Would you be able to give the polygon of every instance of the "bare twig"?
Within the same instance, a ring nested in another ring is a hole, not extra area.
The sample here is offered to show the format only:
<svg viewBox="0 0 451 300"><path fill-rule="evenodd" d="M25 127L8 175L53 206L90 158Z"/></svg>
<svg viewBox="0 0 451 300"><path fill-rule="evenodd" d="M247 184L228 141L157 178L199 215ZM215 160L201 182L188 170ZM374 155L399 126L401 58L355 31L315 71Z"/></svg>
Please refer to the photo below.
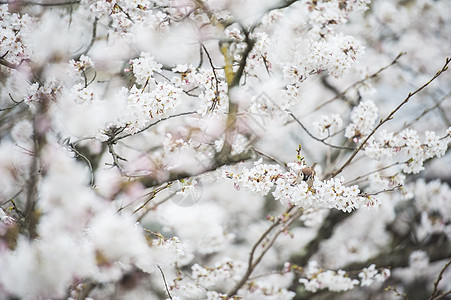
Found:
<svg viewBox="0 0 451 300"><path fill-rule="evenodd" d="M435 105L432 106L425 109L424 110L422 113L409 123L405 124L401 130L409 127L418 121L424 116L428 113L436 108L439 108L441 104L445 100L450 96L451 96L451 92L449 92L449 93L445 95L437 101ZM447 124L445 125L449 126L449 124ZM400 131L396 132L399 133L399 132Z"/></svg>
<svg viewBox="0 0 451 300"><path fill-rule="evenodd" d="M212 68L212 70L215 80L215 98L211 107L210 106L210 111L214 111L215 106L219 103L220 100L219 95L219 80L211 57L204 44L201 44L202 49L203 49L206 54L210 64Z"/></svg>
<svg viewBox="0 0 451 300"><path fill-rule="evenodd" d="M252 28L248 31L250 32L253 32L257 27L261 25L262 20L265 15L272 11L286 8L299 1L300 0L285 0L287 1L283 1L283 3L279 5L272 7L266 10L259 18L251 27Z"/></svg>
<svg viewBox="0 0 451 300"><path fill-rule="evenodd" d="M444 298L448 295L451 294L451 290L447 290L449 291L444 292L436 297L432 299L435 300L439 300Z"/></svg>
<svg viewBox="0 0 451 300"><path fill-rule="evenodd" d="M169 182L164 185L152 191L149 195L149 197L141 206L134 210L133 214L134 214L146 206L151 200L155 198L156 194L165 189L169 187L173 183ZM121 209L122 211L122 208Z"/></svg>
<svg viewBox="0 0 451 300"><path fill-rule="evenodd" d="M451 260L449 260L441 270L434 283L434 287L431 295L429 299L430 300L435 300L440 299L447 295L447 294L451 293L451 290L448 291L443 293L440 293L438 289L438 286L443 277L443 275L446 269L450 266L451 262Z"/></svg>
<svg viewBox="0 0 451 300"><path fill-rule="evenodd" d="M384 189L380 191L372 193L361 193L360 196L365 197L369 196L373 196L383 193L393 191L399 188L403 187L403 185L401 184L399 184L393 187L388 189Z"/></svg>
<svg viewBox="0 0 451 300"><path fill-rule="evenodd" d="M97 32L97 27L98 19L96 16L93 22L93 26L91 39L90 43L83 53L81 53L85 55L89 52L93 45L95 41Z"/></svg>
<svg viewBox="0 0 451 300"><path fill-rule="evenodd" d="M403 293L398 291L396 286L387 286L384 290L384 291L389 292L393 292L395 296L401 297L406 300L408 300L407 294L405 293Z"/></svg>
<svg viewBox="0 0 451 300"><path fill-rule="evenodd" d="M197 114L197 112L193 111L189 111L191 112L184 112L159 119L159 120L143 128L134 134L129 133L121 136L117 136L112 139L111 142L115 143L116 142L127 137L141 133L154 126L163 121L176 117L188 115Z"/></svg>
<svg viewBox="0 0 451 300"><path fill-rule="evenodd" d="M14 99L11 94L9 94L10 98L14 103L14 104L8 107L4 108L0 108L0 111L4 111L12 109L17 106L24 102L24 100L18 101L14 100Z"/></svg>
<svg viewBox="0 0 451 300"><path fill-rule="evenodd" d="M165 287L167 293L169 298L172 299L173 299L170 293L166 280L164 273L162 269L159 265L157 265L158 269L159 269L163 279Z"/></svg>
<svg viewBox="0 0 451 300"><path fill-rule="evenodd" d="M378 169L367 173L359 176L351 180L344 183L344 185L348 185L354 182L358 182L357 181L370 175L390 168L394 166L407 163L408 161L404 162L397 162L384 167Z"/></svg>
<svg viewBox="0 0 451 300"><path fill-rule="evenodd" d="M287 164L283 162L282 162L276 158L265 153L259 150L254 147L251 146L250 149L251 149L257 153L261 156L265 157L276 163L286 169L287 169Z"/></svg>
<svg viewBox="0 0 451 300"><path fill-rule="evenodd" d="M112 155L113 161L113 166L116 166L122 174L123 172L123 170L119 163L119 160L128 161L124 158L123 158L116 153L114 149L113 144L112 142L108 142L108 149L111 155Z"/></svg>
<svg viewBox="0 0 451 300"><path fill-rule="evenodd" d="M74 151L76 155L82 158L86 161L90 171L91 177L90 182L90 186L93 187L94 183L94 171L91 163L89 159L84 155L80 152L76 148L75 144L74 145L73 143L69 144L69 148L70 147L72 151Z"/></svg>
<svg viewBox="0 0 451 300"><path fill-rule="evenodd" d="M290 111L286 110L287 113L297 122L310 137L332 148L334 148L342 150L353 150L356 148L344 146L339 146L331 144L325 141L325 139L329 138L327 137L324 139L320 139L315 136L308 131L308 130L298 118Z"/></svg>
<svg viewBox="0 0 451 300"><path fill-rule="evenodd" d="M354 151L346 162L338 169L331 174L330 179L340 174L347 165L350 164L359 151L363 149L367 142L383 124L392 119L394 114L414 96L426 87L438 77L446 71L448 70L448 65L451 60L451 58L446 58L445 64L431 79L416 90L414 92L410 92L406 98L384 119L379 122L379 123L365 139L361 143L358 148L354 150Z"/></svg>
<svg viewBox="0 0 451 300"><path fill-rule="evenodd" d="M225 165L231 165L248 160L254 158L253 151L247 151L232 155L228 155L220 159L214 159L211 164L204 169L199 171L193 172L170 172L168 175L170 176L166 179L162 180L152 177L143 177L143 184L148 188L157 186L162 184L166 182L184 179L192 177L197 176L216 170L221 167Z"/></svg>
<svg viewBox="0 0 451 300"><path fill-rule="evenodd" d="M233 79L231 83L229 83L229 88L231 87L238 86L244 71L249 54L253 48L255 43L255 41L249 38L249 32L240 24L242 30L245 36L245 40L244 41L247 45L247 46L243 54L242 53L242 58L239 65L238 69L235 73L233 77Z"/></svg>
<svg viewBox="0 0 451 300"><path fill-rule="evenodd" d="M155 209L160 205L166 202L178 192L176 191L175 191L160 201L156 203L150 207L147 207L141 214L137 219L137 222L141 222L142 219L146 216L148 212Z"/></svg>
<svg viewBox="0 0 451 300"><path fill-rule="evenodd" d="M239 282L235 285L227 295L230 297L234 296L238 291L246 282L249 278L253 271L256 267L261 261L263 257L272 246L277 238L281 233L286 231L289 226L303 213L303 209L299 209L287 218L285 219L280 218L269 227L260 237L254 245L251 250L248 261L248 266L246 271ZM272 238L265 246L265 247L258 257L254 260L255 253L258 247L276 227L281 226ZM287 215L296 207L292 206L288 208L284 214L285 217Z"/></svg>
<svg viewBox="0 0 451 300"><path fill-rule="evenodd" d="M23 189L21 189L9 199L0 204L0 208L1 207L7 203L9 202L14 203L14 199L23 192Z"/></svg>
<svg viewBox="0 0 451 300"><path fill-rule="evenodd" d="M371 79L377 76L383 71L387 69L393 65L396 64L400 57L404 55L406 53L402 52L401 52L391 63L383 67L374 73L356 82L347 88L342 92L338 94L334 97L321 104L315 108L312 112L314 112L320 109L330 103L344 96L348 91L357 86L360 85L369 79Z"/></svg>
<svg viewBox="0 0 451 300"><path fill-rule="evenodd" d="M18 65L16 65L8 61L2 57L0 59L0 65L2 65L11 69L17 69L18 67Z"/></svg>

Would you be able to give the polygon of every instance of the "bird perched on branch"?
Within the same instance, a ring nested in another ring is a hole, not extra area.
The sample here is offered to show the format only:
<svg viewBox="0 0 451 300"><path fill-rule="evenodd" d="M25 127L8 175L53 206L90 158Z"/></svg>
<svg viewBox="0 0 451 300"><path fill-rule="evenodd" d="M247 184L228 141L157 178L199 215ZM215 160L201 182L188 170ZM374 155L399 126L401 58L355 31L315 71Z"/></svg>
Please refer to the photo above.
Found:
<svg viewBox="0 0 451 300"><path fill-rule="evenodd" d="M314 177L316 174L315 169L314 169L317 164L318 163L314 163L311 167L304 167L304 168L300 170L299 175L298 173L297 183L299 183L302 181L308 182L307 183L309 188L313 187Z"/></svg>

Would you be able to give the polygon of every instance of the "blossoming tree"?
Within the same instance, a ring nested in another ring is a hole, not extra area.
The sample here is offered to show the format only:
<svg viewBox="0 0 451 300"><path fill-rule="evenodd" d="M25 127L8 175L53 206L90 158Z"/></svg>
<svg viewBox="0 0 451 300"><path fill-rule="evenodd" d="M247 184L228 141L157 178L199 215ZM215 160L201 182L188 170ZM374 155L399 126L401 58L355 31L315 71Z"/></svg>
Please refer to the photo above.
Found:
<svg viewBox="0 0 451 300"><path fill-rule="evenodd" d="M451 220L450 158L446 151L451 139L450 62L451 6L447 0L310 0L13 0L0 2L0 299L332 299L442 299L450 294Z"/></svg>

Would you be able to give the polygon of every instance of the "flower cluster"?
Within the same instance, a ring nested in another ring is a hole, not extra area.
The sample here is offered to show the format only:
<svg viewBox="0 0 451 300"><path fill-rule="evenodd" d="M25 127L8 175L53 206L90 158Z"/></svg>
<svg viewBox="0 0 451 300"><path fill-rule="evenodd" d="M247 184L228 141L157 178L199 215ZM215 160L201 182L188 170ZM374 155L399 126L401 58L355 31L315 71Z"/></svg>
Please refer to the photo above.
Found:
<svg viewBox="0 0 451 300"><path fill-rule="evenodd" d="M334 29L337 25L346 23L350 12L355 11L362 11L367 9L368 0L361 1L345 1L343 4L339 1L308 1L305 6L309 12L306 16L308 22L302 26L307 28L307 33L305 38L300 38L295 40L295 44L294 61L284 64L283 71L284 78L289 84L293 84L297 86L310 75L328 71L331 76L338 78L350 70L351 66L364 54L364 48L359 41L352 36L336 33Z"/></svg>
<svg viewBox="0 0 451 300"><path fill-rule="evenodd" d="M269 55L268 50L269 44L270 46L271 41L267 33L261 32L259 33L255 33L252 37L255 41L254 47L249 55L248 59L246 62L246 71L252 74L255 69L259 66L264 66L268 73L272 68L271 61L268 56Z"/></svg>
<svg viewBox="0 0 451 300"><path fill-rule="evenodd" d="M153 25L157 25L159 22L163 22L167 19L167 15L161 11L155 14L154 15L150 9L150 2L145 0L127 1L119 0L115 1L93 0L83 0L82 4L86 5L89 9L99 20L109 22L109 28L112 32L127 33L131 30L133 24L143 23L145 24L151 20Z"/></svg>
<svg viewBox="0 0 451 300"><path fill-rule="evenodd" d="M90 86L86 87L82 84L80 83L74 85L71 90L71 93L76 103L80 104L85 103L91 103L97 100L99 98L98 97L95 93L95 92Z"/></svg>
<svg viewBox="0 0 451 300"><path fill-rule="evenodd" d="M336 34L317 41L313 40L302 40L297 43L298 45L295 55L298 59L292 64L285 66L283 71L285 80L291 84L298 84L306 79L310 75L323 72L328 71L330 75L336 78L340 77L348 71L356 60L364 54L364 47L354 37L341 34ZM305 47L306 43L309 47Z"/></svg>
<svg viewBox="0 0 451 300"><path fill-rule="evenodd" d="M201 102L198 112L204 114L209 111L224 112L227 108L226 104L228 100L228 87L225 78L225 74L223 70L216 70L215 73L210 69L202 68L196 68L191 65L178 65L172 70L178 74L171 79L175 86L176 86L192 92L188 93L190 95L195 95Z"/></svg>
<svg viewBox="0 0 451 300"><path fill-rule="evenodd" d="M357 143L363 138L369 134L370 134L373 129L378 116L378 109L373 101L368 100L361 103L353 109L350 117L352 122L346 127L345 137L353 139Z"/></svg>
<svg viewBox="0 0 451 300"><path fill-rule="evenodd" d="M375 173L368 176L368 180L370 184L367 189L369 191L375 192L380 191L386 189L395 189L393 188L404 186L405 181L406 177L402 172L398 172L393 175L386 175L379 172Z"/></svg>
<svg viewBox="0 0 451 300"><path fill-rule="evenodd" d="M165 116L179 105L181 101L181 90L170 83L164 82L158 82L150 92L146 92L134 85L128 90L124 88L123 91L127 97L127 108L123 115L118 122L120 126L126 126L126 132L135 133L149 124L152 119Z"/></svg>
<svg viewBox="0 0 451 300"><path fill-rule="evenodd" d="M320 1L309 1L310 18L309 23L313 28L313 31L321 34L325 34L334 31L333 26L346 23L348 18L349 13L353 11L363 11L367 9L370 2L370 0L364 0L328 1L322 0Z"/></svg>
<svg viewBox="0 0 451 300"><path fill-rule="evenodd" d="M295 205L306 209L313 208L317 209L324 208L341 210L345 212L350 212L355 209L365 206L370 207L378 207L378 200L369 195L365 195L361 193L357 185L349 186L343 185L344 178L334 178L324 181L315 179L312 186L309 186L307 182L302 180L301 170L305 165L294 163L289 164L290 170L284 173L279 166L262 164L260 160L254 163L254 167L250 169L244 168L240 173L236 174L226 171L226 177L233 180L236 188L242 187L256 193L266 194L275 186L273 193L274 199L279 201L284 205Z"/></svg>
<svg viewBox="0 0 451 300"><path fill-rule="evenodd" d="M357 275L360 277L360 281L356 279L351 279L347 273L342 270L334 271L321 269L316 261L310 261L304 272L305 278L300 278L299 282L303 284L308 291L313 292L323 289L327 289L333 292L341 292L354 289L357 285L366 286L373 284L375 282L383 282L390 277L390 269L383 269L382 271L376 270L374 264L367 268L365 268Z"/></svg>
<svg viewBox="0 0 451 300"><path fill-rule="evenodd" d="M275 165L262 164L262 158L254 163L254 167L250 169L244 168L240 174L234 174L230 172L226 171L226 177L232 179L236 188L238 189L241 187L245 188L253 192L259 193L264 195L268 193L281 175L283 174L282 170L279 166Z"/></svg>
<svg viewBox="0 0 451 300"><path fill-rule="evenodd" d="M265 14L263 18L262 19L262 26L266 26L269 27L273 24L277 22L283 18L284 16L280 11L276 10L271 10L269 13Z"/></svg>
<svg viewBox="0 0 451 300"><path fill-rule="evenodd" d="M339 114L334 114L329 116L325 115L321 116L318 121L313 122L313 125L317 133L319 138L326 138L331 136L339 130L340 130L343 123L341 118Z"/></svg>
<svg viewBox="0 0 451 300"><path fill-rule="evenodd" d="M412 252L409 257L409 266L411 270L415 273L420 274L426 271L429 266L430 260L428 255L425 251L421 250L415 250L417 251L412 251Z"/></svg>
<svg viewBox="0 0 451 300"><path fill-rule="evenodd" d="M406 198L409 199L413 198L414 204L421 217L420 223L416 233L419 239L423 239L435 233L444 233L449 236L451 229L451 217L449 213L451 209L451 189L447 183L443 183L438 180L435 180L427 183L422 179L406 186L407 193Z"/></svg>
<svg viewBox="0 0 451 300"><path fill-rule="evenodd" d="M6 214L3 209L0 208L0 221L1 221L5 224L10 225L14 223L15 222L14 218L11 217Z"/></svg>
<svg viewBox="0 0 451 300"><path fill-rule="evenodd" d="M83 54L80 57L78 60L72 59L69 62L69 63L73 68L75 72L81 73L88 69L89 68L93 68L94 66L94 64L90 57Z"/></svg>
<svg viewBox="0 0 451 300"><path fill-rule="evenodd" d="M29 33L34 21L30 16L26 14L20 15L16 13L12 13L8 12L8 4L4 4L0 6L0 36L2 37L0 40L0 56L11 64L16 65L20 64L24 60L30 58L31 50L26 42Z"/></svg>
<svg viewBox="0 0 451 300"><path fill-rule="evenodd" d="M300 278L299 282L305 286L306 290L312 292L316 292L321 289L329 289L330 291L337 292L347 291L352 289L359 284L359 281L355 279L351 279L345 271L341 270L336 271L328 270L322 270L318 265L317 261L310 261L307 267L305 268L304 273L305 278Z"/></svg>
<svg viewBox="0 0 451 300"><path fill-rule="evenodd" d="M375 282L383 282L389 278L391 273L390 270L385 268L381 271L377 270L375 264L371 264L368 268L364 268L358 275L360 279L360 285L363 286L369 286L373 284Z"/></svg>
<svg viewBox="0 0 451 300"><path fill-rule="evenodd" d="M283 204L291 204L308 209L309 208L334 208L346 212L350 212L363 206L374 207L378 205L377 199L369 196L362 196L360 191L356 185L348 187L343 184L343 179L334 178L325 181L315 180L311 189L304 180L297 184L293 184L289 179L287 182L286 178L292 178L292 174L285 174L276 181L276 188L272 195Z"/></svg>
<svg viewBox="0 0 451 300"><path fill-rule="evenodd" d="M55 100L61 94L63 87L61 82L52 77L50 77L45 81L43 85L41 85L38 83L33 83L29 88L27 97L24 99L26 103L31 104L31 103L40 102L46 99L51 99Z"/></svg>
<svg viewBox="0 0 451 300"><path fill-rule="evenodd" d="M161 72L162 65L156 62L153 57L147 52L142 52L140 57L136 59L130 60L130 64L134 75L136 79L136 84L143 86L151 80L153 80L153 76L155 72Z"/></svg>
<svg viewBox="0 0 451 300"><path fill-rule="evenodd" d="M273 282L268 278L269 280L252 281L249 285L249 288L245 290L244 289L240 290L238 294L244 299L263 299L288 300L293 299L297 294L279 286L277 282Z"/></svg>
<svg viewBox="0 0 451 300"><path fill-rule="evenodd" d="M191 268L192 273L190 277L198 284L206 288L211 288L216 285L220 285L224 283L224 281L228 281L237 279L245 270L245 264L242 262L232 260L228 258L226 258L221 261L217 262L213 267L205 268L198 264L194 264Z"/></svg>
<svg viewBox="0 0 451 300"><path fill-rule="evenodd" d="M410 129L405 129L398 133L382 131L378 134L377 138L371 138L365 147L365 154L370 157L377 160L384 158L389 158L401 154L408 158L402 172L409 173L418 173L424 169L423 162L428 159L435 157L441 157L447 152L448 144L451 140L451 136L448 134L441 138L437 136L435 132L429 131L425 131L425 138L423 143L421 143L418 133L414 130Z"/></svg>

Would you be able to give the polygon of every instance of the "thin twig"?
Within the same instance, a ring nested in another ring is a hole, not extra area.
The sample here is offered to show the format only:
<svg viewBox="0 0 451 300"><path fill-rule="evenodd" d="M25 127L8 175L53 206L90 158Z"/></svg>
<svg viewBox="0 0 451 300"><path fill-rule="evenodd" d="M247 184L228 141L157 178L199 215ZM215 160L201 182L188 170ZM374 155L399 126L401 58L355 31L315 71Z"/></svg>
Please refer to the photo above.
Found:
<svg viewBox="0 0 451 300"><path fill-rule="evenodd" d="M445 64L431 79L416 90L414 92L410 92L406 98L384 119L379 122L379 123L372 131L354 151L349 158L339 169L335 171L331 174L330 178L334 177L341 173L346 166L351 162L358 153L365 146L367 142L383 124L392 119L394 114L414 96L426 87L444 72L447 71L451 58L446 58Z"/></svg>
<svg viewBox="0 0 451 300"><path fill-rule="evenodd" d="M144 212L137 218L137 222L141 222L143 218L147 215L148 212L155 209L160 205L168 201L172 197L177 194L177 191L175 191L160 201L156 203L150 207L146 208Z"/></svg>
<svg viewBox="0 0 451 300"><path fill-rule="evenodd" d="M404 164L408 162L408 161L404 162L397 162L392 164L378 169L367 173L363 175L361 175L351 180L344 183L344 185L348 185L359 180L360 179L364 178L372 174L379 172L397 165Z"/></svg>
<svg viewBox="0 0 451 300"><path fill-rule="evenodd" d="M383 71L395 64L396 64L400 57L404 55L406 53L402 52L401 52L391 63L383 67L374 73L356 82L347 88L342 92L338 94L334 97L321 104L315 108L312 112L314 112L320 109L330 103L342 97L351 89L363 83L369 79L373 78L377 76Z"/></svg>
<svg viewBox="0 0 451 300"><path fill-rule="evenodd" d="M131 17L129 13L127 12L116 2L113 7L113 12L116 7L117 7L121 12L125 14L128 20L130 20L130 22L135 23L133 19Z"/></svg>
<svg viewBox="0 0 451 300"><path fill-rule="evenodd" d="M284 220L280 218L275 222L264 232L253 246L249 255L248 264L247 270L240 280L231 290L227 295L230 297L234 296L238 291L246 282L249 278L253 271L256 267L261 261L263 257L272 246L279 235L287 229L295 219L296 220L304 210L300 209L288 218L288 220ZM260 255L254 260L255 253L258 247L277 226L281 225L282 227L273 237L270 241L266 246ZM287 209L284 215L288 215L296 206L292 206Z"/></svg>
<svg viewBox="0 0 451 300"><path fill-rule="evenodd" d="M219 96L219 80L211 57L204 44L200 43L202 48L205 52L209 61L211 68L212 66L212 70L215 80L215 98L212 105L209 110L212 111L213 111L215 107L219 102L220 101Z"/></svg>
<svg viewBox="0 0 451 300"><path fill-rule="evenodd" d="M247 269L245 273L240 280L228 294L228 298L236 294L239 289L243 286L251 274L253 270L254 257L255 253L256 250L258 246L266 237L269 233L281 223L281 220L278 220L278 221L274 223L262 234L258 240L254 245L251 250L248 261L248 265Z"/></svg>
<svg viewBox="0 0 451 300"><path fill-rule="evenodd" d="M166 280L164 273L162 269L159 265L157 265L158 269L159 269L163 279L165 287L167 293L169 298L172 299L173 299L170 293Z"/></svg>
<svg viewBox="0 0 451 300"><path fill-rule="evenodd" d="M14 64L8 61L2 57L0 59L0 65L2 65L11 69L16 69L20 66L15 64Z"/></svg>
<svg viewBox="0 0 451 300"><path fill-rule="evenodd" d="M434 287L430 298L428 299L430 300L441 299L435 296L440 296L445 295L451 293L451 291L448 291L439 295L438 285L440 282L446 269L450 266L451 262L451 260L449 260L441 270L434 283Z"/></svg>
<svg viewBox="0 0 451 300"><path fill-rule="evenodd" d="M432 299L434 300L438 300L442 299L448 295L451 294L451 290L449 290L441 294L434 298Z"/></svg>
<svg viewBox="0 0 451 300"><path fill-rule="evenodd" d="M356 149L352 147L340 146L334 145L327 142L323 139L318 138L309 132L307 128L301 122L291 111L286 110L287 113L297 122L310 137L332 148L334 148L342 150L352 150Z"/></svg>
<svg viewBox="0 0 451 300"><path fill-rule="evenodd" d="M370 196L374 196L382 193L389 192L393 191L399 188L403 187L402 183L397 185L389 189L384 189L380 191L372 193L361 193L360 196L365 197Z"/></svg>
<svg viewBox="0 0 451 300"><path fill-rule="evenodd" d="M266 15L270 12L276 10L278 10L286 8L299 1L300 0L289 0L284 3L280 5L272 7L266 10L251 27L249 31L251 34L259 25L260 27L263 17Z"/></svg>
<svg viewBox="0 0 451 300"><path fill-rule="evenodd" d="M189 111L191 112L184 112L159 119L159 120L143 128L137 132L133 134L129 133L122 136L118 136L112 139L111 142L114 143L118 141L127 137L141 133L154 126L161 122L172 118L186 115L197 114L197 112L193 111Z"/></svg>
<svg viewBox="0 0 451 300"><path fill-rule="evenodd" d="M99 18L95 17L93 24L92 34L90 43L83 53L81 53L85 55L89 52L93 45L95 41L97 32L97 27L98 19Z"/></svg>
<svg viewBox="0 0 451 300"><path fill-rule="evenodd" d="M276 158L265 153L257 149L252 146L249 148L251 149L257 153L261 156L265 157L276 163L286 169L287 169L287 164L283 162L282 162Z"/></svg>
<svg viewBox="0 0 451 300"><path fill-rule="evenodd" d="M11 93L10 96L12 100L14 103L14 104L8 107L4 108L0 108L0 111L6 111L12 109L17 106L24 102L24 100L20 101L18 101L18 102L13 99L12 98Z"/></svg>
<svg viewBox="0 0 451 300"><path fill-rule="evenodd" d="M87 157L77 150L74 144L69 144L70 147L72 151L73 151L77 154L76 155L82 158L86 161L90 171L91 177L90 182L90 186L93 187L94 185L94 171L92 165L90 161Z"/></svg>
<svg viewBox="0 0 451 300"><path fill-rule="evenodd" d="M158 188L157 188L151 192L149 197L141 206L134 210L133 214L134 214L146 206L151 200L155 198L156 194L165 189L169 187L173 183L169 182L167 184L162 186Z"/></svg>
<svg viewBox="0 0 451 300"><path fill-rule="evenodd" d="M114 149L113 144L112 142L108 142L108 149L111 155L112 155L113 161L113 166L116 166L122 174L123 172L123 170L119 163L119 160L128 161L124 158L123 158L116 153Z"/></svg>
<svg viewBox="0 0 451 300"><path fill-rule="evenodd" d="M17 193L12 196L9 200L7 200L0 204L0 208L1 207L7 203L9 202L13 203L15 198L20 194L22 193L23 189L20 189Z"/></svg>
<svg viewBox="0 0 451 300"><path fill-rule="evenodd" d="M451 96L451 92L450 92L444 96L437 101L434 105L425 109L424 110L420 115L410 122L404 125L402 129L400 131L411 126L412 125L418 121L425 115L431 111L438 107L440 107L440 104L450 96ZM397 132L398 134L399 132L399 131ZM449 125L448 123L447 125Z"/></svg>

